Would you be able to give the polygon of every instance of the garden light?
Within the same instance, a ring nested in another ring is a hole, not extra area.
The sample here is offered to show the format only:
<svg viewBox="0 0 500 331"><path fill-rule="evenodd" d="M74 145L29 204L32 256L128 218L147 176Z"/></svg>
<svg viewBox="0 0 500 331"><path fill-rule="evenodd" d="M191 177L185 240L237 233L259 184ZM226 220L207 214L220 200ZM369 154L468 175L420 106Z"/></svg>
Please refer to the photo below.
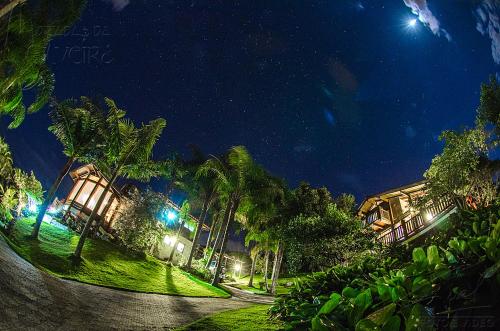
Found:
<svg viewBox="0 0 500 331"><path fill-rule="evenodd" d="M427 221L431 221L433 217L433 214L430 212L429 212L425 214L425 217Z"/></svg>
<svg viewBox="0 0 500 331"><path fill-rule="evenodd" d="M172 221L175 220L175 219L177 216L175 212L169 210L167 213L167 219L168 221Z"/></svg>

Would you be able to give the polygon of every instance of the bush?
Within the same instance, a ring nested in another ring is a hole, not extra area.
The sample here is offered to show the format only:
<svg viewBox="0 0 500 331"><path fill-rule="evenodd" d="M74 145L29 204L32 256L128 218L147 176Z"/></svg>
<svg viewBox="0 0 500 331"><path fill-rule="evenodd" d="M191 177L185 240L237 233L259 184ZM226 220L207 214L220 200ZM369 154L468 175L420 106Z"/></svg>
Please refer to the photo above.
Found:
<svg viewBox="0 0 500 331"><path fill-rule="evenodd" d="M193 259L191 268L184 267L186 266L180 267L184 270L201 279L207 282L210 282L212 278L212 274L209 270L205 268L205 263L204 265L203 259L199 260L194 260Z"/></svg>
<svg viewBox="0 0 500 331"><path fill-rule="evenodd" d="M468 222L463 222L455 237L442 246L433 245L413 248L411 262L402 263L397 259L389 258L382 263L370 257L350 267L334 267L324 273L317 273L291 291L289 295L277 301L271 312L285 321L289 328L311 328L315 330L345 329L368 330L425 330L459 328L466 328L479 320L478 312L485 318L481 321L491 328L495 322L492 317L499 311L500 257L500 222L498 213L492 208L486 211L480 211L468 214ZM471 320L469 316L475 316L475 320Z"/></svg>
<svg viewBox="0 0 500 331"><path fill-rule="evenodd" d="M158 222L158 216L163 210L165 203L165 197L159 193L148 190L141 194L137 192L131 195L124 204L125 206L123 212L116 223L116 228L120 243L129 250L139 252L150 252L165 235L166 231L165 227Z"/></svg>

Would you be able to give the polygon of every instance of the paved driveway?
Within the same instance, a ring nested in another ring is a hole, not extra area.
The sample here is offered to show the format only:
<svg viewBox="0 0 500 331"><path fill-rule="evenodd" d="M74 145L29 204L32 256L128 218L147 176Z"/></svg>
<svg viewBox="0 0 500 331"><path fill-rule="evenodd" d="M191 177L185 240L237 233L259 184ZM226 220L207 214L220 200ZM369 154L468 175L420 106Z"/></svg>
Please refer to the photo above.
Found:
<svg viewBox="0 0 500 331"><path fill-rule="evenodd" d="M197 298L135 293L104 288L56 278L34 267L12 251L0 235L0 330L141 330L170 329L187 323L215 312L249 306L248 302L238 299Z"/></svg>

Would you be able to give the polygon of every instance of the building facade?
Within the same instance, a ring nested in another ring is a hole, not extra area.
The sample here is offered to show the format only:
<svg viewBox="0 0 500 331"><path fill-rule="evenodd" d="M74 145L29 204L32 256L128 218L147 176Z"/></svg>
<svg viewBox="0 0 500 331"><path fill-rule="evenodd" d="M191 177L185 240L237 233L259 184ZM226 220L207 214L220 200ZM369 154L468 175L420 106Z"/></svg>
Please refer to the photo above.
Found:
<svg viewBox="0 0 500 331"><path fill-rule="evenodd" d="M451 200L444 197L438 201L429 201L422 206L417 207L417 202L421 200L426 194L426 181L420 181L367 197L361 204L358 210L358 214L366 227L370 227L378 233L378 237L381 242L385 244L399 243L416 239L430 230L440 223L447 219L451 213L455 212L456 208Z"/></svg>
<svg viewBox="0 0 500 331"><path fill-rule="evenodd" d="M87 164L71 172L70 175L73 181L73 185L64 202L64 221L68 224L68 218L72 218L73 221L82 225L86 222L108 184L108 180L98 168L91 164ZM189 219L184 221L181 229L175 229L176 233L168 235L161 241L157 245L153 251L154 255L161 259L168 259L174 249L172 263L179 263L187 260L192 248L193 250L192 240L198 219L189 214ZM110 233L114 233L114 226L119 219L129 190L131 186L129 185L120 190L114 186L107 192L103 203L97 213L96 219L101 222L104 231ZM175 224L179 221L180 209L175 203L166 198L165 203L166 212L169 223L159 218L158 221L168 227L167 223L175 228ZM210 229L205 224L202 229L206 231Z"/></svg>

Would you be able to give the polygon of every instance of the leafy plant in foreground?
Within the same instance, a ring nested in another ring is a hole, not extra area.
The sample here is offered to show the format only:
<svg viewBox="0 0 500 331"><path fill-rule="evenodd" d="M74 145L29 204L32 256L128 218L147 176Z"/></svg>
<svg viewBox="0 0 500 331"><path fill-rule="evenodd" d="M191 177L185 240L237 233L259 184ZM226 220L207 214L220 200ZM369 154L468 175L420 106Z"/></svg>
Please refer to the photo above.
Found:
<svg viewBox="0 0 500 331"><path fill-rule="evenodd" d="M278 301L271 310L273 314L286 321L288 329L309 328L313 330L349 329L358 330L422 330L447 329L467 326L471 321L470 316L494 315L499 306L498 298L500 259L500 222L497 217L479 221L472 218L462 233L451 239L445 247L436 246L418 247L413 250L411 262L401 264L396 260L388 260L379 266L370 264L370 260L348 268L334 267L325 274L313 275L310 282L303 285L297 283L297 288L288 296ZM489 324L495 323L487 320Z"/></svg>

